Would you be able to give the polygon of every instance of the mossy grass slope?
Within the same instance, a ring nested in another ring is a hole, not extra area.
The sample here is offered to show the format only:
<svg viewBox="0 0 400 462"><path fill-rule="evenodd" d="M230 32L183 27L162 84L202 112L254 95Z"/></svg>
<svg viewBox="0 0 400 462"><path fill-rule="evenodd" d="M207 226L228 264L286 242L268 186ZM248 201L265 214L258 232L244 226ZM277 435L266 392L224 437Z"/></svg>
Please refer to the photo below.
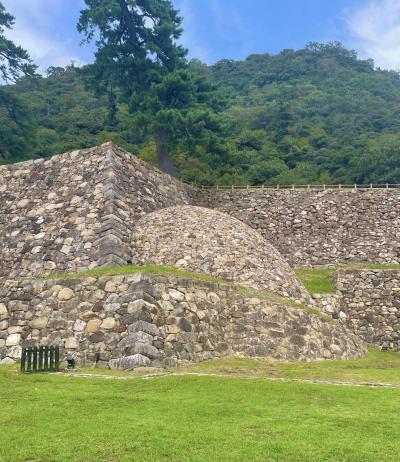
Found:
<svg viewBox="0 0 400 462"><path fill-rule="evenodd" d="M307 290L312 294L316 293L321 294L334 293L336 290L335 285L333 280L333 276L335 272L335 268L301 268L294 271Z"/></svg>
<svg viewBox="0 0 400 462"><path fill-rule="evenodd" d="M299 268L295 270L296 275L311 294L324 294L335 293L336 289L334 281L334 275L337 270L360 270L364 269L377 270L400 270L400 264L363 263L351 263L353 264L340 265L336 268L330 267L320 268L322 267L314 268Z"/></svg>
<svg viewBox="0 0 400 462"><path fill-rule="evenodd" d="M265 300L275 304L280 304L288 307L305 310L310 314L315 315L326 320L332 321L332 319L313 307L298 303L291 299L273 293L265 290L254 289L237 284L232 281L216 277L205 273L193 272L174 267L159 265L134 265L131 264L122 266L101 267L83 271L76 273L59 273L42 278L48 280L79 279L91 277L113 276L135 274L139 273L146 274L165 275L185 279L228 286L243 296Z"/></svg>
<svg viewBox="0 0 400 462"><path fill-rule="evenodd" d="M332 381L355 383L390 384L400 385L400 352L381 351L375 347L370 347L367 355L362 358L354 360L331 360L307 362L283 362L249 358L217 359L189 365L177 369L181 371L255 377L263 377L305 380Z"/></svg>

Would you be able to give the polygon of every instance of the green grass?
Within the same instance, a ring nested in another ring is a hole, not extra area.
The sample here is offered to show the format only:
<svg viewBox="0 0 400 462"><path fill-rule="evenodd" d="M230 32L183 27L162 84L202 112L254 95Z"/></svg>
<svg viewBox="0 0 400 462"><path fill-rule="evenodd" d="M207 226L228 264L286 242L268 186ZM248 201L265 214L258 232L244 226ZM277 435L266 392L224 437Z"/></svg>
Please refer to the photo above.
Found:
<svg viewBox="0 0 400 462"><path fill-rule="evenodd" d="M355 360L339 360L312 362L282 362L259 359L218 359L199 363L177 369L179 371L257 377L264 377L290 379L345 382L354 383L375 383L400 385L400 353L386 351L382 352L372 346L368 354L363 358Z"/></svg>
<svg viewBox="0 0 400 462"><path fill-rule="evenodd" d="M114 276L140 273L149 274L162 274L179 277L214 283L226 283L227 281L210 275L205 273L193 272L172 267L160 265L135 265L130 264L121 266L97 267L90 270L86 270L76 273L71 273L69 272L50 275L43 279L73 279L89 277Z"/></svg>
<svg viewBox="0 0 400 462"><path fill-rule="evenodd" d="M266 381L258 378L250 379L211 377L175 376L121 381L45 375L18 375L12 368L0 367L0 420L2 427L0 434L0 462L142 462L146 461L193 462L398 462L400 450L400 430L398 412L400 405L400 393L398 389L306 384L302 383Z"/></svg>
<svg viewBox="0 0 400 462"><path fill-rule="evenodd" d="M132 371L123 371L82 367L78 372L100 375L113 376L138 376L151 374L191 373L224 375L242 377L291 379L354 383L359 384L363 383L400 385L400 353L387 351L381 351L374 347L370 347L368 354L363 358L355 360L337 360L306 362L285 362L247 358L232 358L216 359L170 369L155 369L145 368Z"/></svg>
<svg viewBox="0 0 400 462"><path fill-rule="evenodd" d="M296 269L295 272L297 276L304 285L307 290L312 294L316 293L320 294L329 293L334 293L336 290L332 277L335 271L335 268L302 268L300 269Z"/></svg>
<svg viewBox="0 0 400 462"><path fill-rule="evenodd" d="M400 270L400 264L362 263L353 263L351 264L341 265L336 268L299 268L295 270L296 275L311 294L324 294L335 293L336 289L333 279L333 276L336 270L341 269L345 270L358 269L394 270Z"/></svg>

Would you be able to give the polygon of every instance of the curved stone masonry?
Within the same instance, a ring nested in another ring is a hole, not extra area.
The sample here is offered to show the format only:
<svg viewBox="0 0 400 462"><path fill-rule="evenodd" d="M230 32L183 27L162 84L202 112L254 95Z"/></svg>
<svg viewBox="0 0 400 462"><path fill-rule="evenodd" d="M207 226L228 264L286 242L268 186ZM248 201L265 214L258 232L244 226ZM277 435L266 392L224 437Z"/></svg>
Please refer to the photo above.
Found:
<svg viewBox="0 0 400 462"><path fill-rule="evenodd" d="M370 190L217 190L210 191L193 188L161 172L110 142L101 146L16 164L0 166L0 278L26 277L67 271L73 272L98 265L121 264L131 260L130 249L131 233L138 220L146 214L169 206L198 205L213 208L237 218L259 232L274 246L292 266L332 265L350 261L400 262L400 189Z"/></svg>
<svg viewBox="0 0 400 462"><path fill-rule="evenodd" d="M311 298L290 268L273 246L266 241L259 233L238 220L220 212L204 208L191 206L182 206L163 209L144 216L136 225L132 234L132 254L134 263L168 265L209 274L222 278L237 281L253 288L266 289L287 297L311 304Z"/></svg>
<svg viewBox="0 0 400 462"><path fill-rule="evenodd" d="M204 259L198 248L189 245L190 236L182 236L197 261L193 268L187 253L175 263L182 267L205 270L215 264L215 274L228 278L240 273L243 283L263 287L309 302L308 296L273 246L294 266L331 265L351 261L400 262L400 190L260 190L208 191L194 188L164 174L111 143L102 146L17 164L0 166L0 281L63 272L73 272L100 265L121 264L132 261L132 242L138 248L135 227L146 214L172 206L199 205L217 209L239 219L233 222L225 216L211 211L206 227L211 230L212 240L202 240ZM108 326L96 314L92 322L77 318L67 300L54 300L53 291L47 293L39 308L35 309L38 297L18 285L18 296L0 305L0 356L10 352L12 357L17 357L26 332L32 330L34 340L38 332L47 332L45 338L66 339L68 347L73 347L82 322L108 337ZM351 328L368 340L384 348L398 349L398 318L397 286L392 287L393 282L382 282L375 273L366 280L356 277L346 287L342 297L350 302L348 306L336 307L329 300L324 309L349 320ZM50 322L46 316L58 302L62 305L62 312ZM215 258L211 266L212 246L228 251ZM180 252L178 242L170 240L168 244L176 255ZM264 249L260 259L253 253L255 243ZM0 298L7 295L8 286L0 285ZM239 251L241 247L252 254L250 259ZM222 226L218 229L213 225L216 216L218 221ZM173 257L161 252L163 261ZM228 221L227 234L220 228ZM95 331L93 341L103 337ZM70 294L66 289L59 297L66 297ZM83 344L84 352L94 351ZM37 281L23 283L35 287ZM143 248L145 254L152 255L150 250ZM376 302L378 293L383 302ZM173 227L172 218L167 225Z"/></svg>
<svg viewBox="0 0 400 462"><path fill-rule="evenodd" d="M218 190L203 190L199 205L214 208L237 218L258 231L279 250L288 263L293 267L337 265L338 263L363 262L400 263L400 189L358 189L296 190L258 189Z"/></svg>
<svg viewBox="0 0 400 462"><path fill-rule="evenodd" d="M129 369L141 366L173 366L180 363L222 357L257 357L286 360L352 359L366 354L366 344L340 324L317 316L297 307L293 302L245 295L230 285L209 283L163 275L133 275L62 280L23 281L9 280L0 289L0 363L10 363L20 357L22 346L59 344L64 357L69 350L80 363Z"/></svg>

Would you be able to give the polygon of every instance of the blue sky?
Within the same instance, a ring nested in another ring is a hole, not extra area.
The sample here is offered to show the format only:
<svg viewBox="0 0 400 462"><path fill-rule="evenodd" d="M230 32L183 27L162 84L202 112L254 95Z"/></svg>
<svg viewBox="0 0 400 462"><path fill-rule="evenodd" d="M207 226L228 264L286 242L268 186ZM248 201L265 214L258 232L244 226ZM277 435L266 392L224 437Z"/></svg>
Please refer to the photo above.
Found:
<svg viewBox="0 0 400 462"><path fill-rule="evenodd" d="M190 51L189 56L198 58L207 63L213 63L223 58L242 59L252 53L276 53L285 48L301 48L309 41L340 41L347 46L357 50L360 56L373 58L378 66L383 68L400 69L400 0L194 0L173 0L174 5L180 10L184 20L184 34L181 41ZM26 48L43 70L52 65L59 66L68 64L72 60L81 63L90 63L93 57L93 46L80 46L81 38L75 29L80 10L84 5L83 0L1 0L6 8L18 18L14 29L8 36Z"/></svg>

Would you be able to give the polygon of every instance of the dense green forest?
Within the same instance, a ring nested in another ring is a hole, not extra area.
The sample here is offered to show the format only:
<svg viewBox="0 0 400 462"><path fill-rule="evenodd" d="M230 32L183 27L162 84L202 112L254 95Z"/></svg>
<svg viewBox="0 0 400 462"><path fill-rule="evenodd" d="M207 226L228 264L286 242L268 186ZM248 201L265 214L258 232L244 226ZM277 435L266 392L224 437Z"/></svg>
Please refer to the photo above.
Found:
<svg viewBox="0 0 400 462"><path fill-rule="evenodd" d="M218 130L183 146L176 145L171 152L180 178L203 184L230 184L385 183L400 183L400 76L397 72L375 69L372 61L358 59L356 53L336 44L312 44L301 50L285 50L276 55L262 54L252 55L243 61L224 60L208 66L194 59L188 65L194 76L205 77L214 84L214 100L218 98ZM11 162L47 156L112 140L149 162L156 163L155 143L140 127L124 103L117 101L116 113L110 114L107 96L97 96L85 88L85 69L71 65L66 68L49 68L46 77L21 78L13 85L3 86L4 94L12 97L14 117L0 105L0 161Z"/></svg>

